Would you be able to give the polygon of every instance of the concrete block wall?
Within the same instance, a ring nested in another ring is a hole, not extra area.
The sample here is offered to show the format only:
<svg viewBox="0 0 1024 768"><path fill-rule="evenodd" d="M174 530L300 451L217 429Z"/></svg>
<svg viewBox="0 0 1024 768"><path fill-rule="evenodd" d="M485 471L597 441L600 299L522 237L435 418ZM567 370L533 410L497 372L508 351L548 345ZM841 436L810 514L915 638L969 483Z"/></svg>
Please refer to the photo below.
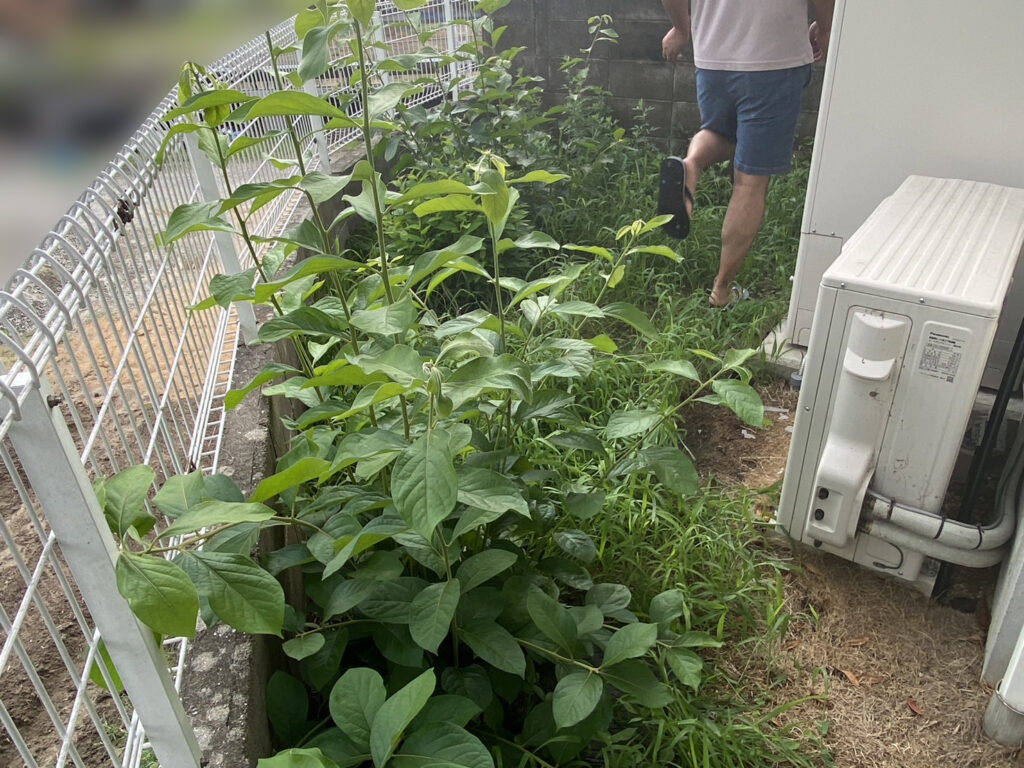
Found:
<svg viewBox="0 0 1024 768"><path fill-rule="evenodd" d="M526 49L517 60L527 73L546 78L546 101L553 105L565 99L565 80L558 69L565 56L581 56L580 50L591 43L586 19L606 13L612 17L611 26L619 36L617 44L601 43L593 51L589 82L610 92L610 105L621 125L632 126L635 108L641 101L648 109L648 121L654 130L654 139L665 151L683 151L690 136L700 127L700 116L696 101L695 71L690 50L684 61L673 63L662 61L661 40L670 25L660 0L514 0L496 16L497 23L509 27L501 39L502 47L522 46ZM823 68L816 64L811 83L806 92L798 133L800 137L813 137L821 92Z"/></svg>

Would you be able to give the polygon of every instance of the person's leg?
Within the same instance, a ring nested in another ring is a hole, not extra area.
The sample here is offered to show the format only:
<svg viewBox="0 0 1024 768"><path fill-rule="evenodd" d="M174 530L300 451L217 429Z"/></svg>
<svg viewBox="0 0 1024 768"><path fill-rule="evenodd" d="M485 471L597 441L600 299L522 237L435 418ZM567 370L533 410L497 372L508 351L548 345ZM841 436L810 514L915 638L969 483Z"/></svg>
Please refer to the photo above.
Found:
<svg viewBox="0 0 1024 768"><path fill-rule="evenodd" d="M732 193L723 222L721 252L719 270L714 282L709 301L714 306L726 306L731 299L730 286L738 273L757 234L764 211L766 194L770 177L747 174L736 169Z"/></svg>
<svg viewBox="0 0 1024 768"><path fill-rule="evenodd" d="M724 136L708 128L703 128L693 136L688 147L687 154L683 161L686 170L685 175L686 185L691 194L691 198L695 194L700 175L710 166L731 158L735 148L735 144ZM692 215L692 198L687 203L687 212Z"/></svg>
<svg viewBox="0 0 1024 768"><path fill-rule="evenodd" d="M764 211L766 194L771 176L786 173L790 168L796 127L802 95L811 73L807 66L775 71L732 73L731 86L737 102L737 124L733 190L723 223L722 248L718 273L713 284L710 301L713 306L723 306L729 303L732 283L739 272L759 230Z"/></svg>

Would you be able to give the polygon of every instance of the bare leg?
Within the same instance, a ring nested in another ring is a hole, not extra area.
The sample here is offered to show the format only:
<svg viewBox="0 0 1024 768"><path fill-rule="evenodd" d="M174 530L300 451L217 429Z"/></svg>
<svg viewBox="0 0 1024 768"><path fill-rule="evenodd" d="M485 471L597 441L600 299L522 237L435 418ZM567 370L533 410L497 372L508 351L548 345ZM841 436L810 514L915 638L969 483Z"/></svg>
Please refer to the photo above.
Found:
<svg viewBox="0 0 1024 768"><path fill-rule="evenodd" d="M686 185L692 195L695 194L698 181L701 174L712 165L730 159L735 149L735 145L719 134L703 128L695 134L691 140L686 156L683 161L686 171ZM688 206L688 213L692 214L692 202Z"/></svg>
<svg viewBox="0 0 1024 768"><path fill-rule="evenodd" d="M765 200L770 176L751 175L735 170L733 190L723 223L720 265L710 297L710 303L714 306L724 306L730 302L730 286L740 269L759 230L765 207Z"/></svg>

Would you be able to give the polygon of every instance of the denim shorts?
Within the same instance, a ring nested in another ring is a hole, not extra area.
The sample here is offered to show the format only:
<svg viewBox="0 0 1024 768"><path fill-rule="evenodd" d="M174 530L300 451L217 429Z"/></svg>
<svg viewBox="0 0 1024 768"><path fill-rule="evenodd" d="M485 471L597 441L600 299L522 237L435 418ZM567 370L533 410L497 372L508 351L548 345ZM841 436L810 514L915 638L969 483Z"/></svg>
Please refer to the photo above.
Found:
<svg viewBox="0 0 1024 768"><path fill-rule="evenodd" d="M811 78L811 65L778 70L740 72L734 71L697 69L697 94L703 129L719 134L735 145L734 167L744 173L755 175L775 175L788 172L791 168L792 152L803 93Z"/></svg>

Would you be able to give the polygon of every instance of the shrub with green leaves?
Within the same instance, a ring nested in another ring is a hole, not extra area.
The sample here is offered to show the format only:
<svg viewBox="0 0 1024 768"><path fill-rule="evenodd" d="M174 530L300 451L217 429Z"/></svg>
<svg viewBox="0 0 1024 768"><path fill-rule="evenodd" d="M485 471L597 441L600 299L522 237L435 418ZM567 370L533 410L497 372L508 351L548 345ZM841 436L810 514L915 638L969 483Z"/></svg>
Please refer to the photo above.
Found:
<svg viewBox="0 0 1024 768"><path fill-rule="evenodd" d="M139 466L97 484L98 498L121 545L117 585L140 619L160 634L192 636L197 620L281 637L289 665L275 673L268 686L268 712L281 753L260 763L263 768L452 765L564 765L595 758L602 743L647 733L625 723L649 721L702 682L701 650L718 644L708 633L690 628L685 593L672 585L639 602L628 586L598 577L616 544L592 537L599 524L655 497L682 499L698 491L697 473L680 439L679 413L696 398L723 405L755 427L765 419L747 364L754 352L650 354L661 333L644 312L620 294L620 285L639 260L679 258L654 236L665 217L622 225L607 244L571 244L512 224L532 220L522 190L558 185L566 176L474 144L478 156L441 174L388 184L373 163L374 149L408 127L393 111L400 99L425 84L417 77L383 79L380 75L416 71L417 55L366 55L372 41L372 0L316 4L296 17L303 58L296 77L310 81L326 71L335 42L345 37L363 116L354 119L325 99L284 88L258 98L223 87L194 65L187 66L172 134L194 132L211 161L223 169L247 139L229 139L218 128L270 116L321 115L328 126L358 129L365 155L348 175L331 176L304 168L300 134L288 126L296 157L294 172L277 180L230 188L220 202L183 205L171 215L162 239L168 245L195 232L230 231L247 241L258 267L243 274L217 277L198 309L244 301L271 307L274 316L258 329L261 342L290 341L299 364L274 363L227 399L230 408L255 389L301 403L290 449L247 499L228 478L197 473L169 478L146 507L153 471ZM260 207L287 190L296 190L311 203L311 218L275 239L263 258L246 222ZM487 293L445 315L428 307L430 294L462 272L478 276ZM417 252L394 234L421 222L453 220L470 225L428 250ZM374 237L372 252L339 251L335 228L355 216ZM525 279L504 273L508 259L558 254L549 272ZM600 397L595 372L612 362L636 388ZM516 106L498 99L481 106L469 88L449 108L481 111L471 125ZM336 220L324 221L317 206L355 185ZM468 21L480 46L498 35L484 13ZM280 528L285 545L251 556L262 532ZM279 579L302 583L303 597L289 604ZM398 8L412 12L423 0L395 0ZM302 247L309 255L293 264L285 261ZM482 82L507 70L483 68ZM487 0L481 12L505 4ZM631 354L618 352L627 335Z"/></svg>

